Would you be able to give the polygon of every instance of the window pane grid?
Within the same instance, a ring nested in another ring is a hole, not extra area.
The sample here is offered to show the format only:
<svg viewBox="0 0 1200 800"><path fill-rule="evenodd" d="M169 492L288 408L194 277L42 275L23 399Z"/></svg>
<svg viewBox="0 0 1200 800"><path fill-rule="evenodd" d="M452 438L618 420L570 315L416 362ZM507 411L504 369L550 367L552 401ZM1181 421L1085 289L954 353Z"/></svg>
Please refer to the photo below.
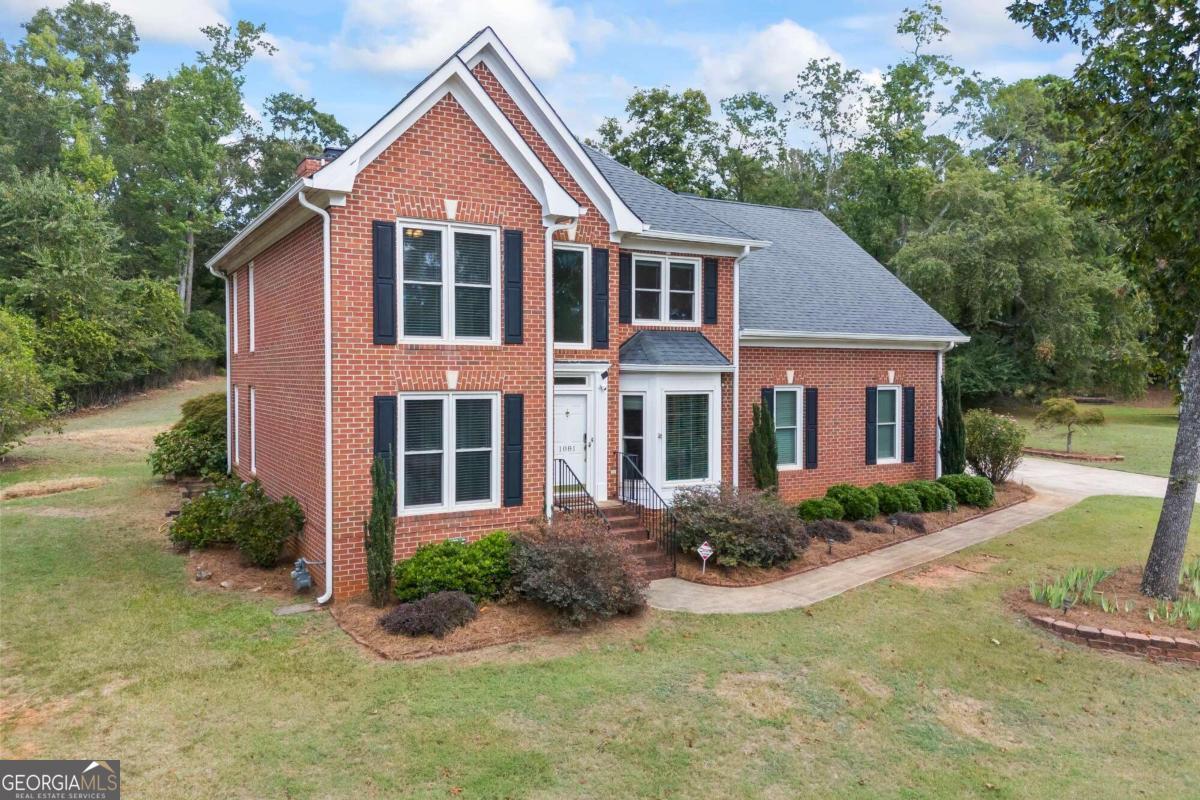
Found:
<svg viewBox="0 0 1200 800"><path fill-rule="evenodd" d="M698 265L692 262L678 262L655 258L635 259L633 297L635 320L643 322L674 322L693 323L697 320Z"/></svg>
<svg viewBox="0 0 1200 800"><path fill-rule="evenodd" d="M554 305L553 310L554 340L559 343L572 344L585 344L586 287L584 257L583 250L556 248L553 252L554 283L553 290Z"/></svg>
<svg viewBox="0 0 1200 800"><path fill-rule="evenodd" d="M709 472L708 458L709 454L708 432L709 426L709 398L707 394L667 394L666 402L666 479L670 481L707 479Z"/></svg>
<svg viewBox="0 0 1200 800"><path fill-rule="evenodd" d="M495 330L496 234L490 231L475 232L452 225L433 227L401 224L401 308L403 316L402 334L407 337L441 339L491 339Z"/></svg>
<svg viewBox="0 0 1200 800"><path fill-rule="evenodd" d="M402 427L403 445L402 506L450 510L460 505L487 503L495 500L496 453L496 397L402 397L404 417Z"/></svg>
<svg viewBox="0 0 1200 800"><path fill-rule="evenodd" d="M800 402L798 389L776 389L775 394L775 429L777 448L777 465L793 466L798 464L798 444L799 440L798 423Z"/></svg>
<svg viewBox="0 0 1200 800"><path fill-rule="evenodd" d="M897 458L898 409L899 391L894 388L881 389L877 390L876 437L876 455L878 460L888 460Z"/></svg>

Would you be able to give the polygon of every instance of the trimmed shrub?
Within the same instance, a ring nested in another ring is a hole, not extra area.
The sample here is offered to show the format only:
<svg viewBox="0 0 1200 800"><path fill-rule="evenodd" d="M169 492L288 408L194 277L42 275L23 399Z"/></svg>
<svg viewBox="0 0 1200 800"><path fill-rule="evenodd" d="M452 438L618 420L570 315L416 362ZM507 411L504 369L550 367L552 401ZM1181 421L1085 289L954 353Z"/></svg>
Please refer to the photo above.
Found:
<svg viewBox="0 0 1200 800"><path fill-rule="evenodd" d="M899 512L917 513L921 511L921 502L919 497L912 489L899 485L889 485L881 483L876 483L869 488L877 499L880 512L884 514L893 514Z"/></svg>
<svg viewBox="0 0 1200 800"><path fill-rule="evenodd" d="M866 520L858 520L853 523L853 527L857 530L870 533L879 534L886 533L890 530L888 527L872 521Z"/></svg>
<svg viewBox="0 0 1200 800"><path fill-rule="evenodd" d="M431 635L440 639L450 632L468 623L478 616L478 608L468 595L459 591L444 591L431 594L413 602L400 604L379 619L379 626L390 633L412 636Z"/></svg>
<svg viewBox="0 0 1200 800"><path fill-rule="evenodd" d="M228 524L229 513L241 492L240 485L233 481L228 481L209 489L202 494L184 503L179 514L171 524L167 535L178 549L199 549L216 544L228 544L233 542L233 532Z"/></svg>
<svg viewBox="0 0 1200 800"><path fill-rule="evenodd" d="M295 498L288 496L279 501L272 501L256 481L243 487L229 510L228 517L228 527L232 534L232 539L246 561L253 566L268 568L275 566L285 546L302 530L304 523L304 513Z"/></svg>
<svg viewBox="0 0 1200 800"><path fill-rule="evenodd" d="M364 524L364 547L366 556L368 585L373 605L380 608L386 604L394 571L395 494L396 488L387 461L383 457L375 456L371 467L372 490L371 514Z"/></svg>
<svg viewBox="0 0 1200 800"><path fill-rule="evenodd" d="M182 417L171 429L155 436L153 449L148 459L153 473L161 476L194 477L226 473L226 401L224 393L217 392L187 401L182 405Z"/></svg>
<svg viewBox="0 0 1200 800"><path fill-rule="evenodd" d="M714 548L713 562L724 567L750 566L767 567L791 561L808 545L803 526L793 510L773 494L747 490L743 491L727 485L719 487L698 487L676 491L672 508L678 522L677 535L680 549L693 553L705 540Z"/></svg>
<svg viewBox="0 0 1200 800"><path fill-rule="evenodd" d="M394 592L401 601L411 601L442 591L462 591L478 602L499 598L507 589L511 573L509 559L513 544L507 532L497 531L471 544L450 540L421 546L412 557L395 564Z"/></svg>
<svg viewBox="0 0 1200 800"><path fill-rule="evenodd" d="M972 505L981 508L987 508L994 504L994 487L990 481L984 477L961 474L944 475L937 481L952 491L960 504Z"/></svg>
<svg viewBox="0 0 1200 800"><path fill-rule="evenodd" d="M844 509L843 519L849 520L870 519L880 514L878 500L872 491L849 484L837 484L832 486L827 490L826 497L836 500Z"/></svg>
<svg viewBox="0 0 1200 800"><path fill-rule="evenodd" d="M806 522L812 522L825 519L834 520L841 520L844 515L844 509L836 499L827 498L816 498L803 501L796 506L796 511L799 517Z"/></svg>
<svg viewBox="0 0 1200 800"><path fill-rule="evenodd" d="M962 474L966 466L964 421L961 403L961 379L959 366L955 365L946 370L943 380L942 390L943 394L943 428L941 446L941 452L943 472L947 474Z"/></svg>
<svg viewBox="0 0 1200 800"><path fill-rule="evenodd" d="M808 523L805 527L807 533L811 540L849 542L852 536L850 528L843 522L831 519L823 519Z"/></svg>
<svg viewBox="0 0 1200 800"><path fill-rule="evenodd" d="M754 404L752 411L752 425L749 438L752 471L756 486L762 490L778 489L778 454L774 420L771 411L763 404Z"/></svg>
<svg viewBox="0 0 1200 800"><path fill-rule="evenodd" d="M618 539L614 538L599 520L579 515L556 516L551 523L541 522L534 530L518 535L514 540L510 558L513 590L519 595L556 610L566 624L577 625L635 611L645 606L644 591L647 585L636 560Z"/></svg>
<svg viewBox="0 0 1200 800"><path fill-rule="evenodd" d="M921 534L926 534L927 530L924 520L919 514L901 511L894 514L892 518L899 527L905 528Z"/></svg>
<svg viewBox="0 0 1200 800"><path fill-rule="evenodd" d="M920 480L914 480L901 485L910 489L917 494L921 504L921 510L925 512L931 512L953 510L957 507L957 500L953 492L947 487L934 481Z"/></svg>
<svg viewBox="0 0 1200 800"><path fill-rule="evenodd" d="M1026 432L1014 418L997 414L984 409L975 409L965 414L966 448L966 459L975 472L987 478L994 484L1004 483L1020 464Z"/></svg>

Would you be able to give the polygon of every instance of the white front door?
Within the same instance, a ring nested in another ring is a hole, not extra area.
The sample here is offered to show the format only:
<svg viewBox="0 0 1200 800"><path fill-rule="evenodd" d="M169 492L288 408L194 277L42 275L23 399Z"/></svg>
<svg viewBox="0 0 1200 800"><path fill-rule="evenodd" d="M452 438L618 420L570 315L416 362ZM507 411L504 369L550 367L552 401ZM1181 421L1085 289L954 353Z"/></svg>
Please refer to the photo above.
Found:
<svg viewBox="0 0 1200 800"><path fill-rule="evenodd" d="M588 415L589 395L574 393L556 393L554 399L554 448L555 458L564 460L579 479L590 492L592 488L589 472L590 430Z"/></svg>

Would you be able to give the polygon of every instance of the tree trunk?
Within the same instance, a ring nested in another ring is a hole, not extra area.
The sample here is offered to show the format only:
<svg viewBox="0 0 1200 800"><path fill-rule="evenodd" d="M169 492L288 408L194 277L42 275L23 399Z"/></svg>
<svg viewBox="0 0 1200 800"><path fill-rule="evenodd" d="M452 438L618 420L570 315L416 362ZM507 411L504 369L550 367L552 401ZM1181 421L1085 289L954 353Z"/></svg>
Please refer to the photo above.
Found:
<svg viewBox="0 0 1200 800"><path fill-rule="evenodd" d="M1179 417L1179 424L1168 482L1161 513L1141 584L1142 594L1153 597L1176 597L1200 475L1200 319L1198 317L1190 345L1190 350L1181 385L1183 396Z"/></svg>
<svg viewBox="0 0 1200 800"><path fill-rule="evenodd" d="M1070 426L1068 426L1066 444L1066 452L1071 454L1072 446L1072 442L1073 432Z"/></svg>
<svg viewBox="0 0 1200 800"><path fill-rule="evenodd" d="M193 231L189 230L187 234L187 253L180 286L180 296L185 314L190 314L192 303L192 295L194 271L195 244Z"/></svg>

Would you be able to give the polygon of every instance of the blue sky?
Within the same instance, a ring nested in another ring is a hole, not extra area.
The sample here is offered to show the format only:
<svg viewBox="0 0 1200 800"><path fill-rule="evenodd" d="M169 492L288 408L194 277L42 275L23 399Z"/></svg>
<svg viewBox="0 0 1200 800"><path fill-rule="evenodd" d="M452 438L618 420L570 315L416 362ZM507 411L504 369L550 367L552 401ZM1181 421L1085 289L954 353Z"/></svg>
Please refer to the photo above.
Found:
<svg viewBox="0 0 1200 800"><path fill-rule="evenodd" d="M133 62L136 74L166 74L204 45L200 26L243 19L264 23L280 51L274 57L257 59L250 67L245 93L252 110L274 91L288 90L316 98L321 109L332 112L357 135L477 29L492 25L579 136L589 136L606 115L618 115L633 88L663 85L703 88L712 100L754 88L779 99L809 58L829 56L872 75L904 55L893 27L903 7L918 0L844 0L840 2L711 2L707 0L670 0L661 3L618 0L574 4L558 0L350 0L346 2L285 2L281 0L110 0L110 5L135 19L142 45ZM1005 17L1005 0L941 0L951 33L940 49L964 67L1009 80L1051 72L1067 74L1077 58L1070 45L1045 45ZM44 3L37 0L0 0L0 37L11 42L21 36L20 24Z"/></svg>

